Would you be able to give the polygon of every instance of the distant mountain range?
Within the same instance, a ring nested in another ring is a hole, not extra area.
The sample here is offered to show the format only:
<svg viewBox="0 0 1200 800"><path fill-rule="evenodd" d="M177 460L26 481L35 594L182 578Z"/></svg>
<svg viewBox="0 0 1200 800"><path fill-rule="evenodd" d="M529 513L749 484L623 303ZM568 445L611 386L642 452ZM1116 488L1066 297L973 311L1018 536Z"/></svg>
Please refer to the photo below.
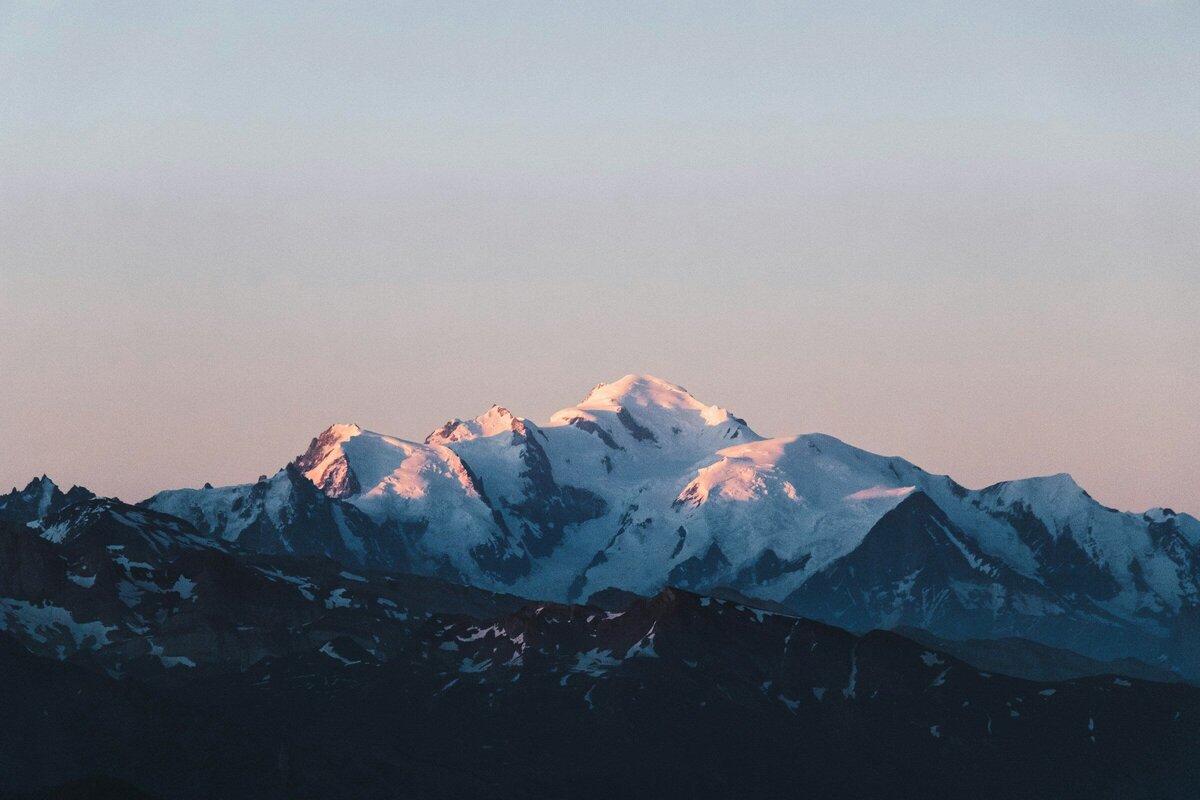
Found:
<svg viewBox="0 0 1200 800"><path fill-rule="evenodd" d="M496 405L472 421L453 419L418 443L335 424L271 476L240 486L166 490L134 505L41 478L0 498L0 697L10 725L0 727L0 796L36 797L40 787L80 780L84 793L108 780L164 797L393 797L420 797L783 796L802 783L820 797L1193 797L1200 792L1200 770L1187 765L1200 726L1200 521L1167 509L1128 514L1099 505L1067 475L1017 480L974 491L895 457L877 456L819 434L765 440L740 419L652 376L629 375L536 425ZM580 759L597 764L581 787Z"/></svg>
<svg viewBox="0 0 1200 800"><path fill-rule="evenodd" d="M702 591L723 585L854 630L909 625L951 638L1023 637L1104 659L1130 656L1199 676L1200 520L1164 508L1130 514L1099 505L1066 474L1012 481L973 491L897 457L878 456L819 433L766 440L725 409L703 404L680 387L650 376L632 375L599 387L540 426L497 405L473 420L452 420L419 443L336 424L315 437L306 452L268 479L242 486L162 491L141 505L188 520L204 535L266 553L322 554L364 567L405 570L526 596L573 602L612 586L646 594L668 585Z"/></svg>

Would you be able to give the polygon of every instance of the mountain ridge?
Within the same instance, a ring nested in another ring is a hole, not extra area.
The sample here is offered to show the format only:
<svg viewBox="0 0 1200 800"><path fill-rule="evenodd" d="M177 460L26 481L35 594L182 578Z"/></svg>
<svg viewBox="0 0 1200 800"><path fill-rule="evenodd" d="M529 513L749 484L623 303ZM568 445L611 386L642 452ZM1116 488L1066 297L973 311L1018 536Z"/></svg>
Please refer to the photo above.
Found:
<svg viewBox="0 0 1200 800"><path fill-rule="evenodd" d="M777 603L803 602L805 610L856 628L925 622L941 637L1027 636L1051 646L1070 645L1095 658L1133 657L1200 675L1200 649L1189 644L1193 617L1200 618L1200 520L1165 509L1121 513L1098 503L1066 473L1014 480L970 490L948 476L931 474L901 457L876 455L821 433L765 438L728 410L703 403L681 387L645 374L598 385L581 400L538 424L496 404L472 420L452 419L418 443L347 424L330 425L304 452L263 484L159 492L139 505L183 517L202 532L266 552L296 552L333 557L361 567L405 570L526 596L573 602L608 589L650 594L669 583L703 591L720 585ZM905 594L906 576L850 566L863 559L869 535L891 512L918 495L928 500L926 529L944 538L947 556L963 562L934 580L932 571L917 577L921 591ZM817 586L852 572L858 576L842 586L877 599L857 604L854 618L815 596ZM936 613L913 616L921 603L938 603ZM987 564L991 572L973 569L971 560Z"/></svg>

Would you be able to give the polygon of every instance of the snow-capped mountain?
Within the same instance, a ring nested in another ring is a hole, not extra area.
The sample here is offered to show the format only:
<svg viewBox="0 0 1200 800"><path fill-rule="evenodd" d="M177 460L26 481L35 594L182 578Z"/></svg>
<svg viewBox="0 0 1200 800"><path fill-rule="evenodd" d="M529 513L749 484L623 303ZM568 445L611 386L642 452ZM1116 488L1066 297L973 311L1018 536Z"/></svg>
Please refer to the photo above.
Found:
<svg viewBox="0 0 1200 800"><path fill-rule="evenodd" d="M576 601L611 587L648 594L667 584L701 591L724 586L856 628L913 624L945 636L1022 635L1107 658L1129 655L1172 663L1197 659L1189 668L1200 672L1200 648L1186 644L1200 612L1200 521L1165 509L1126 514L1099 505L1067 475L1012 481L974 491L896 457L878 456L822 434L764 438L727 410L700 402L682 388L649 375L629 375L614 383L598 385L581 401L538 425L497 405L472 420L453 419L419 443L347 425L335 425L318 435L304 454L265 484L160 493L144 505L188 520L204 533L268 552L320 553L365 566L395 566L531 597ZM322 491L305 495L306 482Z"/></svg>
<svg viewBox="0 0 1200 800"><path fill-rule="evenodd" d="M1065 475L970 490L895 458L876 456L819 434L766 440L737 419L655 379L634 376L537 425L496 406L474 420L453 420L419 443L336 425L276 474L242 486L166 491L137 506L41 480L0 500L0 702L0 795L101 774L166 797L428 797L789 796L798 784L828 797L1195 796L1200 774L1187 766L1200 714L1195 628L1196 520L1164 509L1131 516L1100 507ZM580 789L579 753L603 767ZM586 604L524 599L516 594L587 598ZM1105 659L1047 647L1012 635L1065 645Z"/></svg>
<svg viewBox="0 0 1200 800"><path fill-rule="evenodd" d="M478 577L483 585L509 582L528 573L531 563L489 498L479 478L454 451L444 445L411 442L364 430L355 425L334 425L314 439L306 453L296 459L295 464L316 487L347 500L380 524L391 523L401 528L417 569L437 574Z"/></svg>

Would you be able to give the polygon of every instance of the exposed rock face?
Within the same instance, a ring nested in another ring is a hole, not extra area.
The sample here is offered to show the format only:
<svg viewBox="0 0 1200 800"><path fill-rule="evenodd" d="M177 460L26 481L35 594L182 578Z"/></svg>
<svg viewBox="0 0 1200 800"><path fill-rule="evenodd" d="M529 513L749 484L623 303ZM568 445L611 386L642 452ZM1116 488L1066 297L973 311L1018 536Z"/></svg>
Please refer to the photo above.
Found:
<svg viewBox="0 0 1200 800"><path fill-rule="evenodd" d="M361 433L361 429L356 425L334 425L313 438L307 450L295 459L294 464L298 471L305 474L330 497L339 498L349 497L360 492L362 488L357 478L340 452L340 445L348 439Z"/></svg>
<svg viewBox="0 0 1200 800"><path fill-rule="evenodd" d="M21 491L15 488L7 495L0 495L0 520L7 520L23 524L36 521L76 503L93 498L95 494L82 487L74 486L65 493L47 476L32 479Z"/></svg>

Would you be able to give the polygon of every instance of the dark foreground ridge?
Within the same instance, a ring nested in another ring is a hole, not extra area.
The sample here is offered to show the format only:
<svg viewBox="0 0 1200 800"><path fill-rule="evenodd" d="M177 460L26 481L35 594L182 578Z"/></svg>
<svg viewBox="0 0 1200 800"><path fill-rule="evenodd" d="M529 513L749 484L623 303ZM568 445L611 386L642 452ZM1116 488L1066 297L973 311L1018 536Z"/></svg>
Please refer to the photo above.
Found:
<svg viewBox="0 0 1200 800"><path fill-rule="evenodd" d="M9 526L0 554L0 587L7 598L24 590L61 591L60 603L81 603L68 586L91 596L109 644L57 658L76 632L47 604L33 603L0 638L0 708L0 788L13 797L76 797L126 786L159 798L757 797L988 797L1186 798L1200 793L1200 772L1192 756L1200 731L1200 689L1103 675L1045 684L986 672L898 634L876 631L861 636L805 619L675 589L600 607L527 602L425 578L344 572L334 562L267 557L194 543L186 530L164 531L156 518L143 520L114 545L113 515L134 514L128 507L88 505L58 544ZM112 546L125 548L142 592L131 606L119 601L130 580L124 569L84 587L56 576L74 573ZM195 586L178 584L183 571Z"/></svg>

